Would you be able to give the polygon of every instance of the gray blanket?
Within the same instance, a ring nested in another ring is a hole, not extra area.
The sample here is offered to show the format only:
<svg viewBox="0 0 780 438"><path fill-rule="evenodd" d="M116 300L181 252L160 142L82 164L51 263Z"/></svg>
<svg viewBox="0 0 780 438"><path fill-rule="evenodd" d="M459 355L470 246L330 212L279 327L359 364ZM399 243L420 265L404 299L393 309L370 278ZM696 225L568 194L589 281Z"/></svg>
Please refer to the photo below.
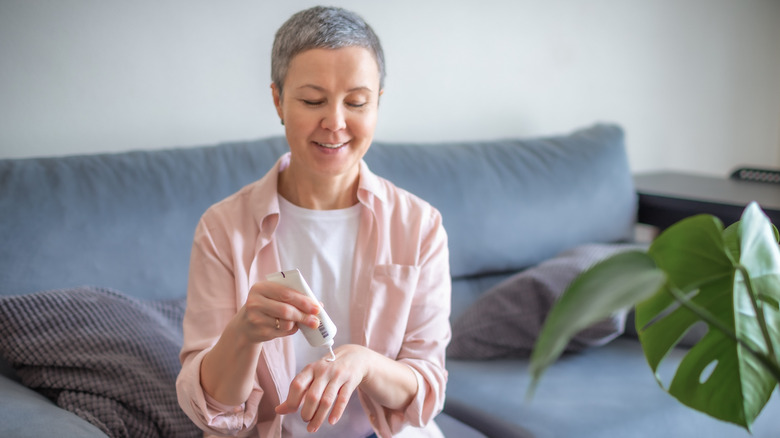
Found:
<svg viewBox="0 0 780 438"><path fill-rule="evenodd" d="M27 295L0 298L0 355L13 366L23 383L45 395L61 407L81 417L112 437L189 437L202 436L202 432L188 419L178 406L175 390L175 379L180 368L178 354L182 341L181 324L185 301L153 302L141 301L112 290L82 287L73 289L50 291Z"/></svg>

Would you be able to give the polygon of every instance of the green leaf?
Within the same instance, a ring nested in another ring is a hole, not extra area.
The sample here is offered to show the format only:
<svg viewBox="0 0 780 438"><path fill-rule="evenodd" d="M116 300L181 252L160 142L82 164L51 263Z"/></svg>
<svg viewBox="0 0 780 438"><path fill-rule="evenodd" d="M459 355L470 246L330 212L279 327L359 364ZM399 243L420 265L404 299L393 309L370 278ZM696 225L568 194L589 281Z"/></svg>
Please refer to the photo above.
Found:
<svg viewBox="0 0 780 438"><path fill-rule="evenodd" d="M720 220L711 215L697 215L683 220L670 227L657 237L648 250L648 254L654 259L657 266L667 273L672 285L685 292L693 290L706 281L728 275L734 271L734 263L730 254L726 249L723 226Z"/></svg>
<svg viewBox="0 0 780 438"><path fill-rule="evenodd" d="M729 253L731 260L739 260L741 251L740 246L740 236L739 232L740 222L735 222L724 230L723 237L726 248Z"/></svg>
<svg viewBox="0 0 780 438"><path fill-rule="evenodd" d="M636 323L644 353L660 385L665 387L657 372L659 365L692 326L703 319L710 329L684 356L666 390L684 404L719 419L735 423L749 430L780 381L780 361L778 357L780 330L780 235L755 202L746 208L741 220L724 230L720 220L708 215L695 216L679 222L660 235L645 253L634 251L616 255L586 271L573 282L549 314L531 357L532 393L546 367L556 360L572 337L579 331L620 309L641 301L636 307Z"/></svg>
<svg viewBox="0 0 780 438"><path fill-rule="evenodd" d="M754 350L765 353L772 350L766 341L765 333L777 339L780 320L776 305L780 298L780 260L775 231L756 204L746 208L741 221L725 230L716 218L704 215L688 218L669 228L657 238L648 251L659 267L668 274L669 283L650 298L637 306L637 329L648 361L662 387L663 383L657 373L659 364L700 317L687 307L681 305L670 292L672 288L685 294L686 305L692 305L708 318L709 332L686 353L666 390L684 404L719 419L740 425L748 430L765 405L777 384L776 378L761 360L731 337L736 336ZM754 286L755 300L765 318L758 318L748 290L748 283ZM741 274L743 266L749 277L745 279Z"/></svg>
<svg viewBox="0 0 780 438"><path fill-rule="evenodd" d="M532 374L532 382L528 392L531 396L544 370L558 358L568 343L575 334L619 310L627 308L644 299L657 291L665 281L665 275L657 269L651 258L643 251L627 251L613 256L595 265L575 279L556 303L548 315L531 357L530 370Z"/></svg>
<svg viewBox="0 0 780 438"><path fill-rule="evenodd" d="M735 292L737 331L738 336L768 355L776 362L778 347L776 343L780 334L780 315L776 306L780 298L780 249L777 244L777 231L756 203L751 203L745 210L740 221L741 247L740 264L748 274L748 279L740 277L734 286ZM768 400L777 384L777 377L764 367L757 367L753 361L746 360L740 363L744 391L750 391L753 401L747 420L752 423ZM751 303L748 284L751 285L758 303ZM741 356L747 356L741 347Z"/></svg>
<svg viewBox="0 0 780 438"><path fill-rule="evenodd" d="M776 300L780 299L780 250L777 244L776 229L769 221L768 217L764 214L756 203L751 203L745 210L740 222L741 240L741 251L740 264L746 268L754 282L758 280L766 284L760 288L761 293L774 298Z"/></svg>
<svg viewBox="0 0 780 438"><path fill-rule="evenodd" d="M727 252L722 224L715 216L699 215L682 220L666 230L651 244L648 253L668 276L670 285L685 292L699 292L690 299L706 308L714 303L730 302L731 280L724 283L726 291L716 289L709 293L702 293L697 289L703 284L731 278L734 274L734 264ZM686 333L700 319L689 310L679 306L673 295L665 288L646 301L637 306L635 323L649 364L655 373L660 363ZM728 305L715 315L721 315L722 322L733 330L732 306ZM659 326L651 329L647 326L652 322Z"/></svg>

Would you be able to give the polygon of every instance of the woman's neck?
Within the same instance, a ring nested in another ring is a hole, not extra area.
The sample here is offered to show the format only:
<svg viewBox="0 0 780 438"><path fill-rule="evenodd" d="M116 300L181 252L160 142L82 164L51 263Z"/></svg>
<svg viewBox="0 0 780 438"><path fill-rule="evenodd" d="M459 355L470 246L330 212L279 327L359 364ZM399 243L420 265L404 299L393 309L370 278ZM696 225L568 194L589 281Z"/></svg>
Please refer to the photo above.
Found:
<svg viewBox="0 0 780 438"><path fill-rule="evenodd" d="M306 177L299 176L291 166L279 173L278 182L278 191L285 199L298 206L309 209L318 210L330 210L347 208L357 203L358 175L352 176L341 176L317 178L310 175Z"/></svg>

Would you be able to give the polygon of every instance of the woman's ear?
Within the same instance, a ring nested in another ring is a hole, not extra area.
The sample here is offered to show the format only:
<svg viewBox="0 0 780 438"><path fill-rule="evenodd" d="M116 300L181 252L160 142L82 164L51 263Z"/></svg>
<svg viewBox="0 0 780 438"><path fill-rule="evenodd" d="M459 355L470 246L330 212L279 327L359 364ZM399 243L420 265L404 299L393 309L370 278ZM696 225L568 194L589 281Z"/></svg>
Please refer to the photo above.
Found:
<svg viewBox="0 0 780 438"><path fill-rule="evenodd" d="M271 87L273 100L274 105L277 111L277 113L280 119L283 120L282 104L281 95L281 90L277 87L275 83L272 83L270 87Z"/></svg>

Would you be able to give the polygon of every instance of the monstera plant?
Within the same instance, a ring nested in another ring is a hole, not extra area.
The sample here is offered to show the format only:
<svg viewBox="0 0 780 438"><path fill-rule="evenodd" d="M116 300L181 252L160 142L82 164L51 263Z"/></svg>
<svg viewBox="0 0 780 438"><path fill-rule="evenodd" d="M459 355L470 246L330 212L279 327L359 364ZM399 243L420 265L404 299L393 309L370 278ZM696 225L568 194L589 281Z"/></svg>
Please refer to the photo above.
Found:
<svg viewBox="0 0 780 438"><path fill-rule="evenodd" d="M744 211L740 220L725 229L719 219L709 215L698 215L683 220L668 228L653 241L647 251L630 251L617 254L595 265L575 279L548 315L531 357L532 384L529 390L531 394L546 368L557 359L575 333L620 309L635 306L635 324L644 354L661 387L685 405L719 419L737 424L748 430L770 398L780 379L780 251L777 231L757 204L751 203ZM709 330L684 355L670 383L663 382L658 373L658 366L690 329L703 320Z"/></svg>

